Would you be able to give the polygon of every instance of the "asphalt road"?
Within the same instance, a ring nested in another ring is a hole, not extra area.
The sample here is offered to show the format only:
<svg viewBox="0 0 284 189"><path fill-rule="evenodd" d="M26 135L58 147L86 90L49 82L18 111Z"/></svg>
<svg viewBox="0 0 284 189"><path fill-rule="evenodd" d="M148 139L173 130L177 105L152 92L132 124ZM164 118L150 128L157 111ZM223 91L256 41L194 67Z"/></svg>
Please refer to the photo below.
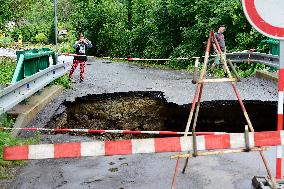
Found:
<svg viewBox="0 0 284 189"><path fill-rule="evenodd" d="M12 58L16 58L16 50L10 49L8 49L0 47L0 56L11 57Z"/></svg>
<svg viewBox="0 0 284 189"><path fill-rule="evenodd" d="M127 156L116 156L74 159L42 160L37 160L29 161L28 165L19 170L15 179L10 186L11 189L47 189L51 188L70 189L86 188L101 189L159 189L170 188L176 161L169 158L173 153L164 153L162 154L150 154ZM161 70L137 66L124 63L104 63L104 60L97 60L87 64L86 69L85 79L84 83L79 83L78 69L75 75L77 82L72 89L66 91L52 102L40 113L37 116L30 125L30 127L43 127L55 113L61 102L65 99L73 100L76 96L82 96L88 94L95 94L116 92L139 91L163 91L168 101L180 104L186 104L191 103L195 89L195 85L191 84L192 77L189 73L169 70ZM244 189L248 189L252 188L251 179L254 175L266 175L265 169L258 153L254 152L249 153L235 154L228 154L220 156L200 157L190 159L188 169L186 174L179 173L177 181L177 189L183 189L193 188L204 189L221 188ZM237 86L244 100L267 100L272 101L277 100L277 84L253 77L244 79ZM216 100L236 100L231 85L222 83L205 85L203 101ZM71 141L92 141L92 138L71 136L62 134L54 135L43 135L42 143L68 142ZM274 163L275 153L275 148L271 148L266 154L271 168L274 174L275 165Z"/></svg>

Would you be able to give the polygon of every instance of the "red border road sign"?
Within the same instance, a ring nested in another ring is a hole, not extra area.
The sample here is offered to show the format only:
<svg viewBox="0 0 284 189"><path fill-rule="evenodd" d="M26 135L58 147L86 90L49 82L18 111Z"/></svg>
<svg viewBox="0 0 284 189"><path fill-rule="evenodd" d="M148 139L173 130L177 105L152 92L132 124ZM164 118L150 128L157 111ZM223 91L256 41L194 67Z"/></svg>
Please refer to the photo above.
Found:
<svg viewBox="0 0 284 189"><path fill-rule="evenodd" d="M282 9L272 10L276 7L284 7L284 1L282 0L242 0L243 9L248 20L253 27L261 33L269 37L277 39L284 39L284 9ZM275 25L275 23L276 22L279 24ZM263 11L263 10L267 10L268 11ZM281 11L279 14L279 10ZM280 22L280 27L279 25Z"/></svg>

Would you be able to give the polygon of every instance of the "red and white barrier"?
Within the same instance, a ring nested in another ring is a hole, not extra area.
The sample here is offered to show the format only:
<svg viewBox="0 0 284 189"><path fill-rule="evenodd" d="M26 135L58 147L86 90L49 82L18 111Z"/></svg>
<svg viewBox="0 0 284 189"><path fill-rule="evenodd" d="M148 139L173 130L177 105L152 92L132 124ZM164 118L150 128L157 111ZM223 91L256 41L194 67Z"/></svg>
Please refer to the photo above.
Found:
<svg viewBox="0 0 284 189"><path fill-rule="evenodd" d="M127 58L111 58L114 60L127 60ZM108 59L110 59L109 57Z"/></svg>
<svg viewBox="0 0 284 189"><path fill-rule="evenodd" d="M127 58L128 61L169 61L173 59L150 59L136 58Z"/></svg>
<svg viewBox="0 0 284 189"><path fill-rule="evenodd" d="M185 132L164 131L142 131L124 130L102 130L84 129L74 129L64 128L56 129L38 128L14 128L0 127L0 130L14 130L33 131L40 131L59 132L72 132L91 133L109 133L128 134L144 134L163 135L181 135L185 133ZM209 135L226 134L225 132L196 132L196 135ZM187 134L192 134L191 132Z"/></svg>
<svg viewBox="0 0 284 189"><path fill-rule="evenodd" d="M86 57L88 55L80 55L72 53L62 53L59 55L70 56L75 56Z"/></svg>
<svg viewBox="0 0 284 189"><path fill-rule="evenodd" d="M103 141L87 142L73 143L51 144L30 145L20 146L4 147L3 152L3 160L22 160L58 158L72 158L96 156L126 155L146 153L178 152L185 151L193 151L193 139L192 135L187 137L156 138L110 141ZM232 134L196 136L196 138L198 151L219 149L229 149L246 148L245 133L230 133ZM249 133L249 146L252 147L273 146L284 145L284 131L271 131L269 132L261 132Z"/></svg>
<svg viewBox="0 0 284 189"><path fill-rule="evenodd" d="M284 45L282 41L280 44L280 58L278 76L278 89L279 93L278 104L278 114L277 129L278 131L283 130L283 105L284 87L284 51ZM277 147L276 156L276 179L282 179L282 147L280 146Z"/></svg>
<svg viewBox="0 0 284 189"><path fill-rule="evenodd" d="M114 60L120 60L135 61L163 61L178 60L187 60L192 58L170 58L160 59L156 59L150 58L152 59L142 58L111 58ZM105 58L110 59L110 57L102 57Z"/></svg>

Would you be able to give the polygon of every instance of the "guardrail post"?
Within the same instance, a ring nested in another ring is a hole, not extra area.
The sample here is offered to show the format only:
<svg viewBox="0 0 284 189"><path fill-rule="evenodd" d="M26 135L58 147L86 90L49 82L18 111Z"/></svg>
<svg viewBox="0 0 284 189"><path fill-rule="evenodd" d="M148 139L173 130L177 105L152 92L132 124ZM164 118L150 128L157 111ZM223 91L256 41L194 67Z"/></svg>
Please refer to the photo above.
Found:
<svg viewBox="0 0 284 189"><path fill-rule="evenodd" d="M198 69L199 61L200 57L193 57L195 60L194 71L192 83L195 84L197 82L198 76Z"/></svg>
<svg viewBox="0 0 284 189"><path fill-rule="evenodd" d="M21 55L17 56L17 65L11 82L13 84L20 80L20 79L24 77L24 73L22 68L23 66L24 59L24 55L23 54L19 54Z"/></svg>

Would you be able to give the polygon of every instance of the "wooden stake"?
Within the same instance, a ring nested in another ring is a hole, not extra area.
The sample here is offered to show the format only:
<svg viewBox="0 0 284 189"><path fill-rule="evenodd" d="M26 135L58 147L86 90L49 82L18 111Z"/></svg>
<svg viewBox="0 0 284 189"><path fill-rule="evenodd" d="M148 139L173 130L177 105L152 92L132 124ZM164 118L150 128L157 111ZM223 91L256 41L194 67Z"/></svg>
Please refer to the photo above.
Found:
<svg viewBox="0 0 284 189"><path fill-rule="evenodd" d="M245 148L241 148L243 149L233 149L217 151L211 151L201 152L197 152L196 156L204 156L217 155L221 155L231 153L236 153L247 152L247 149ZM190 154L180 154L169 157L172 159L185 158L190 158L194 157L194 154L192 153L188 153ZM250 151L262 151L270 149L267 147L261 147L259 148L251 148Z"/></svg>
<svg viewBox="0 0 284 189"><path fill-rule="evenodd" d="M204 79L200 81L197 82L199 83L210 83L225 82L235 82L238 80L235 78L218 78L214 79Z"/></svg>

